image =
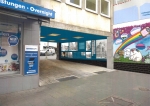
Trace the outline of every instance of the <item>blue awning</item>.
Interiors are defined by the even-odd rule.
[[[55,11],[45,8],[43,8],[43,7],[28,3],[17,0],[0,0],[0,7],[6,8],[9,9],[20,12],[28,13],[29,14],[38,16],[48,18],[53,18],[54,20],[55,16]]]

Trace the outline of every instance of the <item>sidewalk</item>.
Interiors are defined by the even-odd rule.
[[[9,94],[1,95],[0,96],[0,106],[149,106],[150,104],[150,75],[137,73],[118,71],[114,71],[116,72],[109,72],[83,78],[66,81],[61,82],[47,85],[39,88],[26,91],[23,91]]]

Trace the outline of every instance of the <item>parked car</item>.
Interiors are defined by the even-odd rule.
[[[50,56],[55,54],[55,49],[54,48],[50,48],[46,50],[41,50],[40,52],[40,56]]]

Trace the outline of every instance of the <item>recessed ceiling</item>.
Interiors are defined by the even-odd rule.
[[[41,41],[48,42],[57,42],[61,43],[68,42],[75,42],[79,41],[94,40],[103,39],[107,39],[107,36],[98,35],[85,33],[78,32],[66,30],[54,28],[49,27],[41,26],[41,32],[40,30],[41,34]]]

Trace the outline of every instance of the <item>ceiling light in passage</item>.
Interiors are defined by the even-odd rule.
[[[66,38],[62,38],[61,40],[68,40]]]
[[[73,38],[80,39],[84,37],[81,36],[76,36]]]
[[[55,42],[55,40],[48,40],[51,42]]]
[[[46,38],[42,36],[41,36],[40,38]]]
[[[61,34],[51,33],[53,34],[49,34],[49,36],[59,36]]]

